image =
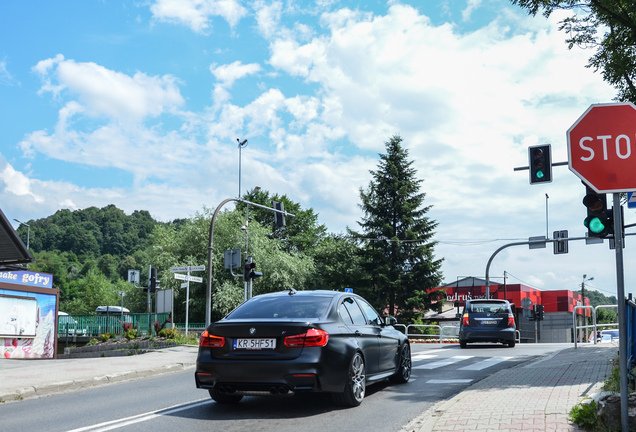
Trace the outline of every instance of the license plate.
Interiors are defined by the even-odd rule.
[[[276,338],[249,338],[247,339],[235,339],[233,345],[233,349],[238,350],[259,350],[276,349]]]
[[[495,320],[482,320],[482,324],[485,325],[496,325],[497,323],[497,321]]]

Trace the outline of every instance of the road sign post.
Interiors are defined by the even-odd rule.
[[[205,265],[199,265],[197,266],[183,266],[171,267],[171,272],[175,273],[174,275],[175,279],[179,280],[183,280],[187,281],[185,285],[186,285],[186,305],[185,328],[185,336],[188,337],[189,325],[189,285],[190,281],[201,283],[203,282],[203,278],[194,276],[190,276],[190,271],[205,271]],[[187,275],[180,274],[181,271],[186,271]],[[183,287],[183,284],[180,286]]]
[[[619,192],[636,191],[636,152],[632,154],[632,140],[636,141],[636,107],[632,103],[592,104],[567,131],[568,157],[569,169],[598,193],[613,193],[613,203],[614,235],[616,258],[616,264],[619,329],[619,365],[621,404],[621,424],[624,431],[628,431],[627,348],[627,330],[624,287],[623,245],[622,228],[623,224]]]

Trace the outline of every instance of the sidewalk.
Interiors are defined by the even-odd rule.
[[[400,431],[417,432],[462,431],[480,432],[493,431],[503,432],[512,431],[550,431],[557,432],[582,430],[567,421],[570,410],[584,398],[600,391],[604,381],[611,373],[611,360],[618,356],[618,347],[611,344],[588,345],[581,343],[577,349],[568,348],[557,353],[529,364],[502,370],[476,383],[447,401],[441,402],[409,424]]]
[[[165,373],[190,369],[194,370],[198,348],[197,346],[178,346],[158,350],[144,354],[119,357],[107,357],[49,360],[0,360],[0,402],[10,402],[89,387]]]
[[[577,349],[568,348],[534,362],[500,371],[474,384],[452,398],[439,403],[402,428],[400,432],[478,431],[579,431],[576,427],[568,423],[569,410],[585,397],[599,391],[604,381],[611,374],[611,360],[617,356],[618,348],[611,344],[590,345],[582,344]],[[191,346],[179,346],[134,356],[51,360],[0,360],[0,402],[10,402],[137,378],[194,368],[198,348]]]

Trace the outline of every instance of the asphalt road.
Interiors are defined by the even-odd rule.
[[[13,432],[43,430],[48,432],[67,431],[80,432],[113,430],[151,432],[174,431],[184,432],[235,431],[317,432],[369,430],[376,432],[395,432],[438,402],[453,396],[471,384],[501,369],[515,366],[569,346],[553,344],[523,344],[513,348],[478,346],[461,349],[456,345],[445,346],[413,344],[413,372],[411,381],[403,385],[395,385],[385,382],[368,387],[367,396],[360,407],[347,409],[335,407],[327,395],[309,394],[276,398],[245,397],[240,404],[233,406],[215,404],[208,396],[206,391],[194,388],[193,371],[186,371],[8,404],[0,406],[1,429]]]

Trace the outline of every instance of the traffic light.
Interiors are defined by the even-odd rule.
[[[276,227],[278,228],[282,228],[286,227],[285,217],[284,210],[284,204],[281,202],[276,201],[272,201],[273,207],[274,209],[279,211],[274,212],[275,222]]]
[[[529,147],[529,160],[530,184],[547,183],[552,182],[551,144],[545,144],[543,145]]]
[[[540,321],[544,319],[544,306],[539,304],[535,304],[534,307],[534,319]]]
[[[149,284],[149,288],[151,293],[156,292],[157,288],[157,282],[158,284],[157,277],[157,271],[155,268],[151,268],[151,274]]]
[[[588,237],[606,238],[610,236],[613,237],[614,228],[613,209],[608,209],[606,195],[597,193],[586,185],[586,194],[582,201],[587,209],[587,216],[584,221],[584,225],[588,228]]]
[[[244,278],[245,282],[253,280],[264,275],[260,272],[255,271],[256,263],[252,261],[251,262],[251,257],[250,261],[246,262],[244,266]]]

